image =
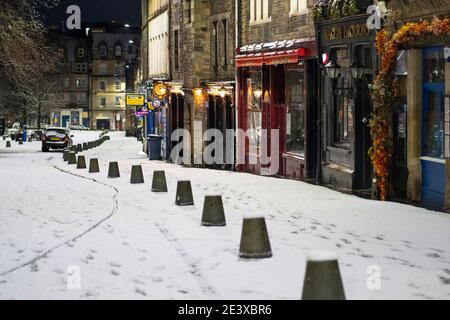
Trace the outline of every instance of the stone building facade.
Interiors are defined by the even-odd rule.
[[[66,31],[58,36],[59,42],[64,52],[64,67],[62,79],[62,105],[57,109],[53,109],[50,116],[51,124],[55,126],[74,126],[83,125],[89,128],[89,108],[90,56],[90,51],[86,39],[84,30],[81,31],[76,30],[72,31]]]
[[[203,139],[204,131],[218,123],[208,119],[209,102],[213,103],[212,108],[216,109],[216,104],[220,106],[220,113],[225,112],[222,106],[227,97],[233,97],[234,65],[233,61],[235,45],[234,1],[228,0],[223,1],[193,0],[172,0],[170,4],[170,78],[168,99],[170,132],[182,128],[187,129],[191,135],[191,139],[184,139],[184,150],[185,164],[204,165],[202,154],[205,146]],[[213,97],[217,96],[220,89],[226,90],[225,97],[217,100]],[[179,142],[175,141],[171,146],[172,148]],[[229,101],[228,105],[235,104]]]
[[[317,90],[318,85],[317,74],[317,48],[312,10],[312,1],[304,0],[240,0],[238,4],[238,53],[236,59],[238,78],[238,128],[249,133],[245,139],[245,143],[238,143],[238,159],[242,159],[238,166],[239,170],[260,174],[281,176],[298,180],[317,179],[318,170],[316,160],[318,139],[317,126],[318,111]],[[271,163],[278,162],[278,165],[268,167],[261,162],[264,145],[260,142],[265,140],[263,130],[278,130],[279,139],[268,137],[268,147],[278,150],[271,154]]]
[[[126,114],[126,70],[131,66],[129,65],[137,56],[137,45],[140,40],[140,31],[136,28],[113,24],[99,24],[91,26],[89,30],[89,41],[92,58],[91,64],[90,99],[90,127],[94,129],[100,129],[125,130]]]
[[[450,104],[450,63],[446,53],[450,48],[450,34],[445,37],[422,37],[403,47],[400,53],[404,56],[402,65],[403,73],[398,75],[401,84],[406,126],[406,146],[404,150],[395,149],[394,161],[399,152],[404,152],[404,179],[406,192],[405,196],[409,200],[440,209],[450,209]],[[386,28],[389,32],[394,33],[407,22],[430,21],[436,16],[443,18],[450,18],[450,0],[421,1],[415,0],[393,0],[388,4],[389,12]]]

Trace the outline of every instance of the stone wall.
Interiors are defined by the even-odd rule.
[[[241,0],[240,13],[241,11],[242,45],[275,41],[304,38],[310,38],[315,36],[314,22],[312,15],[312,11],[310,8],[306,11],[294,14],[290,14],[290,1],[286,0],[275,0],[269,1],[269,9],[271,13],[271,22],[256,24],[250,22],[250,0]]]

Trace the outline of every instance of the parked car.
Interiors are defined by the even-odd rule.
[[[55,127],[49,127],[44,131],[42,139],[42,151],[47,152],[51,149],[63,149],[72,146],[73,143],[72,139],[73,135],[71,135],[69,130],[65,128]]]

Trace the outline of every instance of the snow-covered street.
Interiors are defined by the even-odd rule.
[[[301,182],[222,171],[188,168],[157,161],[149,161],[141,151],[141,144],[133,138],[125,138],[123,133],[110,133],[111,140],[97,148],[83,152],[87,159],[99,158],[101,173],[89,174],[87,170],[79,170],[63,161],[61,152],[41,153],[39,142],[26,143],[21,146],[14,142],[12,148],[5,149],[5,140],[0,142],[0,299],[300,299],[308,251],[325,250],[335,252],[338,256],[347,299],[450,299],[450,215],[398,203],[370,201]],[[243,218],[247,214],[265,215],[273,252],[271,259],[247,261],[237,258]],[[222,228],[209,228],[200,226],[204,195],[223,195],[227,226]],[[177,180],[191,180],[195,201],[195,207],[179,207],[174,204]],[[165,170],[169,189],[167,194],[154,193],[150,191],[153,170]],[[131,166],[138,164],[143,165],[145,184],[130,185]],[[119,161],[121,179],[107,179],[108,161]],[[81,289],[68,288],[73,268],[81,271]],[[74,140],[79,143],[98,137],[99,132],[77,132]],[[379,270],[381,274],[381,288],[370,286],[371,270]]]

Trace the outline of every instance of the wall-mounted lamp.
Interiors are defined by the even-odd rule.
[[[201,97],[203,94],[204,88],[200,83],[193,89],[193,93],[194,93],[196,97]]]
[[[357,62],[353,62],[353,63],[350,68],[352,78],[355,80],[361,80],[363,76],[364,71],[364,67],[360,64]]]
[[[340,66],[332,60],[325,66],[325,67],[328,77],[333,80],[338,78],[340,74]]]
[[[260,99],[262,97],[262,93],[263,93],[261,88],[255,88],[253,92],[254,96],[258,99]]]

